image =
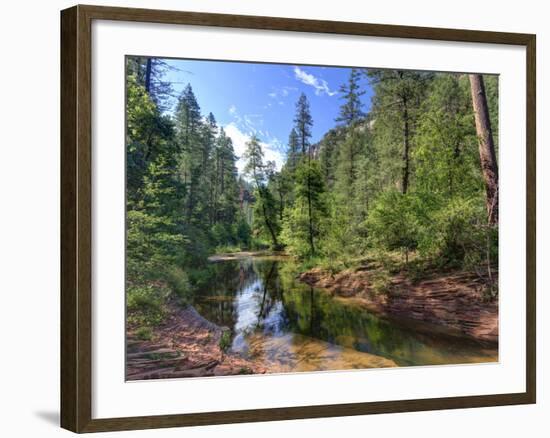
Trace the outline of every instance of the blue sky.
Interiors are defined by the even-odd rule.
[[[172,83],[176,96],[190,82],[203,114],[213,113],[219,125],[223,127],[232,139],[238,157],[244,152],[245,144],[251,134],[256,133],[262,143],[265,159],[275,161],[279,169],[284,161],[288,136],[292,128],[296,102],[301,92],[306,94],[309,101],[314,124],[312,130],[312,141],[317,142],[334,125],[342,100],[339,91],[340,85],[346,82],[350,72],[350,68],[330,67],[318,67],[282,64],[266,64],[234,62],[185,60],[164,60],[176,69],[168,72],[165,79]],[[364,79],[362,86],[368,92],[362,97],[365,112],[369,110],[372,92]],[[244,164],[240,159],[237,166],[241,172]]]

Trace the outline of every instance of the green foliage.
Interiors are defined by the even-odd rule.
[[[151,340],[153,336],[153,332],[151,328],[147,326],[141,326],[143,327],[139,327],[136,331],[136,335],[138,339],[146,341]]]
[[[176,154],[175,145],[169,141],[173,134],[173,125],[169,118],[161,115],[157,107],[143,87],[138,84],[135,76],[129,76],[127,80],[127,103],[126,107],[127,127],[126,132],[127,154],[127,180],[129,201],[139,200],[139,189],[147,171],[149,163],[154,162],[161,154]]]
[[[222,245],[227,243],[231,241],[233,234],[230,224],[215,223],[211,230],[211,235],[216,245]]]
[[[416,148],[413,154],[416,170],[415,175],[417,190],[447,197],[452,197],[456,195],[469,196],[482,190],[483,184],[480,174],[479,158],[477,148],[477,142],[470,99],[469,91],[457,76],[448,74],[437,76],[434,80],[428,97],[424,104],[424,110],[419,119],[419,125],[416,138]]]
[[[164,273],[163,277],[170,288],[183,302],[188,302],[190,299],[191,286],[188,274],[184,269],[178,266],[170,265],[164,269]]]
[[[325,225],[325,235],[323,241],[323,253],[326,262],[324,267],[334,273],[349,267],[357,254],[356,247],[362,243],[362,241],[357,234],[352,220],[350,220],[349,204],[341,203],[332,200],[327,222]]]
[[[225,352],[231,347],[231,334],[230,330],[226,330],[222,331],[221,336],[219,342],[219,346],[222,351]]]
[[[336,168],[335,177],[336,181],[335,186],[335,192],[346,199],[348,201],[353,200],[357,190],[356,184],[357,184],[359,172],[359,159],[363,154],[364,143],[363,142],[364,138],[355,127],[350,129],[347,136],[339,145],[339,149],[336,164]]]
[[[403,194],[395,190],[391,190],[381,194],[374,204],[367,220],[367,227],[370,233],[370,239],[373,245],[386,250],[398,250],[403,252],[407,263],[409,253],[417,248],[418,244],[419,230],[420,226],[417,215],[417,200],[413,195],[407,194]]]
[[[341,143],[345,137],[347,130],[343,128],[335,128],[328,131],[317,145],[319,149],[319,160],[324,180],[329,190],[333,188],[336,178],[336,167],[338,163],[338,157]]]
[[[251,228],[247,221],[241,217],[237,223],[235,234],[238,242],[242,248],[249,248],[251,243]]]
[[[238,199],[244,189],[240,184],[235,166],[236,158],[231,140],[223,130],[219,130],[213,115],[202,116],[198,102],[190,85],[186,86],[178,99],[174,114],[168,115],[164,106],[170,85],[164,82],[163,75],[167,68],[161,59],[132,57],[128,60],[127,91],[127,129],[126,133],[127,153],[127,293],[129,321],[146,327],[158,324],[162,320],[168,293],[187,303],[193,287],[198,283],[196,273],[217,246],[250,244],[250,231],[245,218],[248,200]],[[153,78],[147,77],[152,72]]]
[[[253,135],[246,146],[247,146],[244,156],[246,163],[244,171],[248,176],[252,178],[255,188],[254,193],[255,200],[254,207],[254,220],[253,224],[256,231],[256,237],[260,236],[269,238],[273,249],[279,249],[278,235],[279,233],[279,215],[276,201],[269,187],[274,175],[272,165],[263,163],[263,152],[257,136]]]
[[[246,150],[243,157],[246,161],[246,164],[244,170],[245,174],[251,178],[252,178],[257,187],[265,182],[265,166],[263,161],[264,155],[261,145],[257,136],[253,135],[246,144]]]
[[[263,145],[255,134],[250,137],[242,157],[246,162],[243,176],[238,174],[233,142],[212,114],[203,115],[196,95],[189,84],[183,89],[172,112],[165,107],[171,85],[162,77],[168,66],[156,58],[130,57],[127,66],[127,296],[130,321],[147,328],[161,322],[169,297],[188,302],[193,289],[205,283],[211,273],[206,259],[215,252],[231,252],[246,249],[284,249],[296,257],[300,268],[319,266],[334,272],[356,266],[368,256],[379,263],[371,281],[375,292],[384,293],[389,286],[389,275],[405,267],[412,278],[419,278],[430,268],[454,267],[489,271],[498,261],[498,229],[487,225],[485,198],[469,84],[467,75],[393,70],[351,69],[349,80],[339,88],[342,102],[336,124],[318,143],[312,144],[313,119],[307,95],[300,94],[288,141],[287,161],[279,171],[273,162],[265,161]],[[498,77],[485,77],[491,123],[498,143]],[[363,111],[363,80],[368,80],[373,91],[372,104],[367,116]]]
[[[294,120],[295,125],[296,139],[301,156],[303,157],[310,154],[310,148],[311,128],[313,125],[313,120],[311,115],[309,102],[305,94],[302,92],[296,105],[296,114]]]
[[[292,129],[289,135],[288,145],[287,160],[286,164],[288,169],[293,172],[300,158],[300,147],[299,142],[298,135],[295,128]]]
[[[359,82],[360,80],[360,73],[359,69],[353,68],[350,71],[350,76],[347,84],[342,85],[340,88],[340,92],[344,103],[340,108],[340,113],[336,120],[337,122],[341,122],[345,125],[352,126],[365,116],[364,112],[362,110],[363,105],[360,98],[365,94],[365,91],[361,90]]]
[[[496,231],[486,225],[486,213],[479,199],[454,199],[433,214],[424,239],[421,243],[421,250],[431,255],[437,255],[440,263],[455,266],[465,266],[469,268],[481,265],[486,262],[488,249],[490,259],[496,261],[498,257],[496,241]],[[486,247],[489,240],[489,248]]]
[[[164,288],[151,285],[141,286],[136,286],[129,284],[127,287],[127,296],[126,306],[128,314],[128,322],[135,324],[141,327],[150,327],[155,326],[161,323],[165,314],[165,304],[168,291]]]
[[[265,186],[260,185],[255,192],[256,197],[256,201],[254,205],[254,220],[253,224],[256,231],[256,237],[263,237],[263,238],[271,241],[271,245],[273,249],[277,249],[279,245],[277,237],[279,233],[279,223],[276,202],[271,192]]]
[[[369,285],[372,290],[377,294],[386,294],[389,292],[391,284],[391,278],[387,270],[382,269],[378,269],[371,272],[369,279]]]
[[[303,160],[296,169],[294,193],[295,197],[294,205],[285,215],[281,236],[283,241],[287,245],[289,252],[299,257],[314,256],[318,251],[323,232],[323,223],[327,210],[325,200],[325,187],[319,163],[315,161]]]
[[[156,279],[166,265],[175,264],[179,261],[181,248],[187,241],[185,237],[175,231],[175,225],[169,218],[154,216],[142,211],[127,211],[127,273],[130,279]]]
[[[422,113],[422,102],[425,98],[434,74],[426,72],[395,70],[368,70],[367,74],[373,87],[375,95],[372,101],[373,107],[372,113],[374,142],[378,143],[380,166],[380,182],[385,188],[398,187],[405,194],[414,178],[414,165],[411,161],[411,155],[414,149],[416,137],[416,128],[419,117]]]

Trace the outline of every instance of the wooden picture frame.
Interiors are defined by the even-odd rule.
[[[535,75],[536,37],[530,34],[509,33],[326,21],[267,17],[88,6],[80,5],[61,11],[61,427],[76,432],[90,432],[297,419],[507,405],[536,403],[536,297],[535,274],[536,259],[535,238],[536,203],[535,198],[536,79]],[[526,271],[527,277],[526,294],[526,392],[520,393],[374,402],[186,414],[97,419],[92,418],[92,206],[92,158],[91,154],[92,114],[91,72],[92,68],[92,40],[91,29],[93,20],[107,20],[302,32],[481,43],[525,46],[526,50],[526,91],[527,199]]]

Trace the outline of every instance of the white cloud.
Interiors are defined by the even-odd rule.
[[[285,158],[284,148],[279,140],[260,128],[265,123],[261,114],[247,114],[241,115],[235,105],[230,105],[229,112],[234,120],[224,127],[225,132],[232,140],[235,152],[238,159],[236,164],[238,171],[242,174],[244,170],[245,163],[242,157],[246,149],[246,144],[254,133],[264,139],[260,144],[264,153],[264,161],[274,161],[278,170],[282,168]]]
[[[289,96],[290,92],[298,91],[297,87],[288,86],[284,86],[279,88],[275,88],[272,92],[268,93],[268,96],[273,99],[276,99],[281,100],[281,98]]]
[[[244,132],[238,127],[236,123],[232,122],[224,127],[225,132],[232,140],[235,153],[238,158],[236,165],[240,174],[242,174],[246,163],[242,157],[246,149],[246,144],[249,140],[251,135]],[[281,152],[281,143],[278,139],[274,138],[267,142],[260,142],[260,145],[264,153],[264,162],[271,161],[275,162],[277,170],[280,170],[285,160],[284,153]]]
[[[258,125],[263,126],[264,121],[261,114],[247,114],[241,115],[235,105],[231,105],[229,109],[229,113],[233,118],[237,126],[242,129],[252,132],[257,132],[256,126]]]
[[[329,96],[333,96],[337,94],[337,91],[331,91],[326,81],[322,79],[318,78],[313,75],[308,73],[296,66],[295,65],[294,70],[295,78],[305,84],[314,87],[316,95],[321,95],[324,93]]]

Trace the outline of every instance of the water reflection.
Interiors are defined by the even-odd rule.
[[[217,324],[229,327],[232,332],[232,350],[245,356],[263,361],[270,370],[307,370],[338,369],[391,366],[484,362],[497,360],[497,350],[485,348],[473,342],[417,332],[380,318],[355,305],[333,297],[328,293],[308,286],[296,280],[292,260],[248,259],[212,263],[210,281],[196,294],[194,305],[203,316]]]

